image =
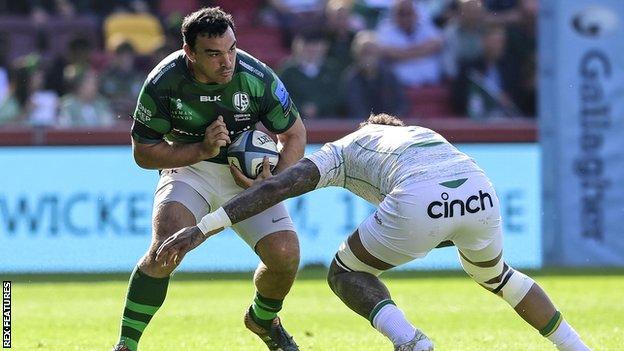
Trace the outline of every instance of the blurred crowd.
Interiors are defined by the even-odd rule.
[[[23,125],[59,128],[107,127],[130,122],[136,99],[147,73],[168,54],[182,47],[180,25],[184,15],[203,6],[221,6],[234,15],[240,47],[263,60],[277,72],[305,118],[362,118],[372,112],[386,112],[405,117],[432,118],[454,116],[479,120],[535,117],[537,0],[257,0],[235,1],[165,0],[0,0],[0,126]]]

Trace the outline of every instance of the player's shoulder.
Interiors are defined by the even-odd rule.
[[[243,50],[237,48],[237,63],[236,67],[237,73],[245,72],[250,74],[258,79],[263,80],[274,80],[274,75],[273,70],[264,63],[255,57]]]
[[[146,81],[146,85],[149,84],[156,87],[163,86],[168,86],[172,84],[177,84],[178,81],[185,78],[185,55],[183,50],[178,50],[165,57],[161,62],[156,65],[148,75]]]

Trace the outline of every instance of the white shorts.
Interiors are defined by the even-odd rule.
[[[407,184],[394,189],[380,204],[377,210],[360,224],[358,231],[363,245],[369,253],[384,262],[397,266],[424,256],[441,242],[447,240],[452,240],[459,250],[478,251],[498,240],[502,248],[502,233],[499,203],[495,190],[487,177],[481,173],[470,173],[454,179],[445,179]],[[339,257],[348,259],[351,255],[347,252],[341,253],[344,243],[338,253]]]
[[[154,203],[154,212],[159,205],[174,201],[179,202],[189,209],[194,215],[198,223],[204,215],[216,209],[243,190],[235,183],[227,165],[213,163],[211,162],[203,161],[191,166],[179,168],[162,170],[156,192]],[[268,235],[278,231],[296,231],[293,223],[284,204],[280,203],[258,214],[232,226],[233,230],[254,250],[258,241]]]

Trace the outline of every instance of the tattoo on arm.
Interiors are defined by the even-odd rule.
[[[320,179],[320,174],[318,169],[312,161],[304,158],[294,165],[275,176],[267,179],[247,189],[224,204],[223,208],[228,215],[232,223],[237,223],[267,209],[288,198],[294,197],[314,190]]]

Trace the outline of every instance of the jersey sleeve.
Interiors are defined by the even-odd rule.
[[[315,164],[319,170],[320,178],[316,188],[320,188],[332,186],[336,186],[343,187],[345,182],[344,161],[342,157],[342,153],[338,146],[331,143],[327,143],[319,150],[309,155],[303,156]]]
[[[276,134],[282,133],[289,129],[299,117],[299,112],[292,100],[285,86],[273,71],[267,67],[270,77],[266,83],[266,89],[263,104],[263,110],[260,114],[260,119],[263,125],[270,131]]]
[[[140,93],[135,111],[133,115],[134,121],[132,129],[132,136],[134,140],[140,143],[157,143],[162,141],[164,135],[170,131],[171,127],[171,122],[170,114],[160,99],[156,91],[149,82],[146,82]]]

